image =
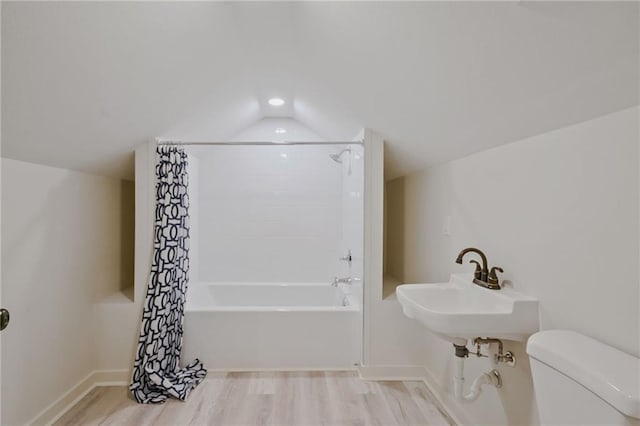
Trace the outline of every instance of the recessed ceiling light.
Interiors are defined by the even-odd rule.
[[[282,128],[276,128],[275,131],[276,134],[283,134],[287,132],[286,129]]]
[[[280,157],[286,159],[288,156],[288,154],[286,153],[282,153],[281,152]]]
[[[283,99],[279,98],[272,98],[268,100],[268,103],[272,106],[280,106],[284,105],[285,101]]]

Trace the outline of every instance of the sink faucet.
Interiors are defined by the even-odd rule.
[[[493,267],[489,272],[487,258],[483,252],[476,248],[466,248],[460,252],[456,260],[456,263],[461,264],[465,255],[470,252],[474,252],[480,256],[482,262],[482,266],[476,260],[471,260],[470,263],[476,264],[473,283],[489,289],[500,289],[499,281],[495,272],[503,272],[502,268],[498,267]]]
[[[467,253],[472,252],[477,253],[481,257],[482,265],[481,270],[479,264],[475,261],[471,262],[476,264],[476,275],[478,275],[478,269],[479,271],[479,276],[474,277],[482,281],[486,282],[488,276],[489,270],[488,272],[487,258],[483,252],[476,248],[466,248],[460,252],[456,260],[456,263],[461,264],[463,263],[463,258]]]

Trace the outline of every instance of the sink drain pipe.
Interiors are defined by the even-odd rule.
[[[454,390],[454,395],[459,401],[466,402],[473,402],[478,398],[482,391],[482,385],[491,385],[499,389],[502,385],[500,373],[494,369],[488,372],[485,372],[475,378],[471,385],[469,393],[465,394],[463,390],[464,382],[464,362],[469,353],[468,349],[463,345],[454,344],[455,350]]]

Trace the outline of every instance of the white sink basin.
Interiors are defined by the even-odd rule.
[[[509,288],[494,290],[483,288],[473,283],[471,274],[452,274],[449,283],[419,284],[406,284],[396,287],[396,294],[406,316],[417,320],[434,333],[457,344],[465,344],[467,339],[478,337],[489,337],[523,341],[539,329],[538,310],[538,299],[516,292]]]

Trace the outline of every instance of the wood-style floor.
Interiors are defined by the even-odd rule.
[[[325,425],[329,426],[354,425],[453,425],[452,420],[437,406],[434,398],[422,381],[389,381],[377,382],[360,380],[355,372],[263,372],[259,373],[209,373],[206,380],[197,387],[185,402],[172,400],[160,405],[145,405],[134,403],[125,387],[96,387],[59,419],[55,425],[257,425],[294,425],[298,426]]]

